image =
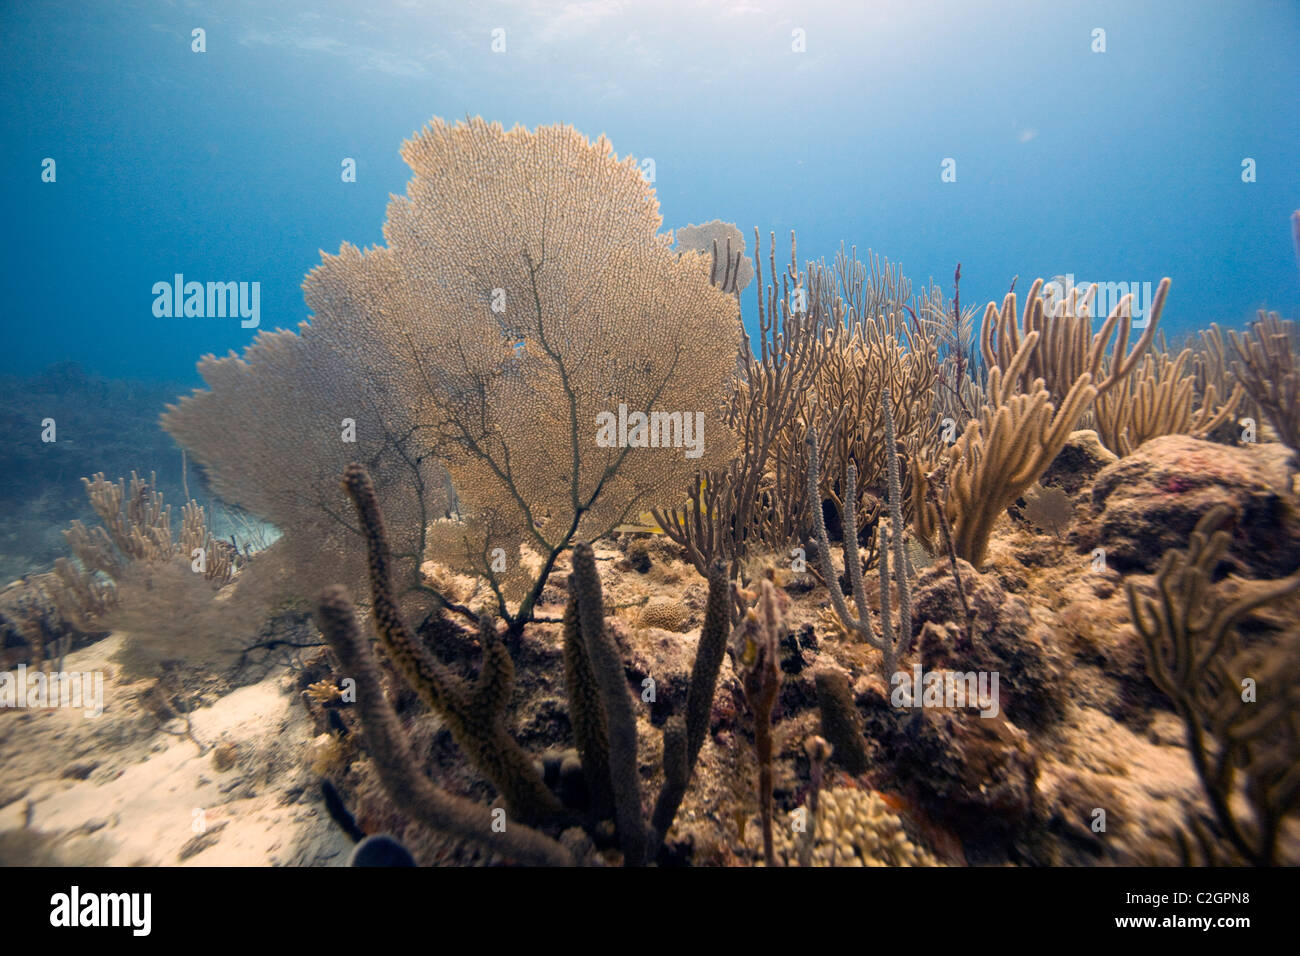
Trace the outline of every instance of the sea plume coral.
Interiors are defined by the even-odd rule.
[[[1127,348],[1132,327],[1133,295],[1124,295],[1094,335],[1090,307],[1097,289],[1094,283],[1080,299],[1076,289],[1062,301],[1040,295],[1044,287],[1041,279],[1035,281],[1026,298],[1023,315],[1017,319],[1016,294],[1008,293],[1000,311],[992,301],[987,305],[981,331],[981,350],[987,366],[1009,370],[1014,364],[1022,343],[1034,332],[1038,332],[1038,344],[1013,378],[1022,391],[1033,392],[1032,383],[1041,378],[1054,405],[1061,406],[1080,377],[1089,373],[1098,395],[1105,395],[1129,377],[1155,337],[1171,280],[1162,279],[1150,304],[1145,328],[1131,350]],[[1114,335],[1114,344],[1107,362],[1105,352]]]
[[[670,248],[652,189],[631,159],[617,160],[607,140],[590,141],[568,126],[507,130],[477,118],[453,126],[436,119],[401,150],[414,172],[406,194],[390,202],[383,246],[362,250],[347,243],[308,275],[303,288],[314,318],[297,332],[261,336],[245,358],[207,359],[200,368],[211,387],[171,409],[164,423],[206,465],[219,493],[280,524],[298,548],[342,554],[337,537],[353,529],[333,478],[348,459],[365,462],[400,540],[393,541],[398,573],[408,589],[418,589],[417,566],[426,551],[488,580],[500,612],[515,629],[530,619],[554,559],[577,535],[592,540],[653,505],[675,505],[691,473],[729,460],[733,445],[720,413],[741,337],[735,299],[709,284],[709,257]],[[450,517],[439,465],[450,474],[458,510]],[[343,417],[355,422],[355,441],[340,440]],[[357,582],[358,567],[330,578]],[[609,415],[620,419],[616,436],[607,428]]]
[[[1300,450],[1300,366],[1296,359],[1296,324],[1289,320],[1282,320],[1277,313],[1260,311],[1258,320],[1239,337],[1234,331],[1229,333],[1235,357],[1232,366],[1233,372],[1276,430],[1280,439],[1290,448]]]
[[[1244,392],[1239,383],[1226,396],[1212,383],[1206,383],[1197,408],[1196,375],[1185,370],[1193,357],[1192,349],[1185,349],[1173,359],[1166,353],[1145,355],[1141,363],[1131,376],[1109,394],[1098,396],[1094,408],[1100,437],[1107,448],[1121,455],[1128,455],[1149,439],[1168,434],[1188,434],[1203,438],[1231,419]]]
[[[988,402],[948,453],[952,479],[944,509],[951,526],[956,554],[978,568],[984,561],[994,524],[1005,508],[1020,497],[1046,471],[1096,392],[1088,372],[1081,375],[1059,408],[1053,404],[1041,378],[1035,379],[1028,394],[1020,391],[1015,385],[1038,341],[1039,332],[1033,331],[1026,337],[1006,372],[995,366],[989,376]],[[940,520],[935,506],[921,499],[926,468],[915,458],[912,463],[916,528],[923,541],[933,541]]]
[[[1081,301],[1072,295],[1068,303],[1057,303],[1049,314],[1040,279],[1031,286],[1022,318],[1017,318],[1017,296],[1008,293],[1000,310],[991,301],[986,308],[980,346],[990,369],[985,404],[945,456],[951,466],[951,484],[943,509],[952,528],[956,555],[979,567],[984,561],[993,527],[998,517],[1045,473],[1094,399],[1126,383],[1153,338],[1170,285],[1168,278],[1161,281],[1152,303],[1147,327],[1132,349],[1127,349],[1131,325],[1132,298],[1127,295],[1117,304],[1096,334],[1092,336],[1088,306],[1093,290]],[[933,543],[940,523],[937,506],[923,500],[924,475],[938,465],[912,458],[912,473],[916,531],[923,541]],[[1104,352],[1115,336],[1108,365]]]
[[[1244,647],[1235,627],[1252,609],[1276,602],[1300,589],[1300,575],[1259,583],[1244,596],[1230,603],[1217,597],[1212,587],[1212,577],[1225,555],[1232,535],[1223,526],[1232,513],[1226,505],[1213,507],[1197,524],[1187,548],[1167,550],[1154,577],[1154,596],[1143,592],[1131,581],[1126,586],[1131,618],[1146,650],[1148,676],[1169,699],[1184,725],[1187,748],[1217,825],[1217,835],[1198,816],[1190,818],[1190,828],[1205,858],[1212,863],[1233,855],[1253,865],[1275,865],[1284,819],[1300,807],[1300,632],[1288,627],[1280,645],[1268,650]],[[1232,801],[1239,780],[1251,815],[1239,814]],[[1243,691],[1258,682],[1259,696]]]

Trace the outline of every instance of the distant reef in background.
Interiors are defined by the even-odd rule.
[[[168,502],[180,505],[183,501],[181,451],[157,421],[166,404],[187,390],[185,384],[105,378],[86,371],[79,363],[63,361],[31,376],[0,375],[0,441],[4,450],[5,467],[0,470],[0,586],[33,571],[47,570],[67,549],[61,533],[73,518],[85,519],[93,515],[81,479],[102,471],[112,480],[136,470],[147,480],[152,471]],[[188,479],[191,494],[201,493],[205,486],[199,471],[190,465]],[[54,419],[53,442],[42,440],[49,432],[46,419]]]

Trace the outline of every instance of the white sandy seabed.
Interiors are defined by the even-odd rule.
[[[0,865],[46,864],[137,866],[197,865],[201,866],[344,865],[351,842],[328,817],[321,802],[318,779],[308,768],[312,729],[308,716],[283,671],[274,671],[258,683],[240,688],[191,713],[191,730],[204,752],[189,738],[165,732],[135,698],[150,682],[125,680],[109,659],[121,644],[118,634],[67,656],[65,672],[104,672],[104,714],[88,718],[81,708],[0,709]],[[233,744],[234,764],[219,771],[216,750],[229,755]],[[167,730],[184,729],[180,721],[172,720]]]

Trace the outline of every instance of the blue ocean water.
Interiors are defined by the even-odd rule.
[[[323,251],[379,243],[390,196],[406,189],[399,145],[432,118],[480,116],[507,126],[569,123],[653,176],[666,230],[717,219],[775,236],[782,267],[791,229],[802,261],[833,257],[842,244],[889,257],[915,290],[932,279],[950,294],[961,262],[961,300],[969,308],[1041,277],[1142,288],[1141,302],[1168,275],[1174,281],[1162,326],[1172,339],[1215,322],[1240,327],[1262,307],[1300,318],[1300,0],[0,0],[0,863],[354,865],[516,863],[520,825],[541,821],[529,853],[593,863],[641,862],[646,754],[637,735],[663,723],[664,777],[687,749],[694,790],[655,863],[664,867],[774,863],[770,817],[777,810],[782,862],[934,863],[999,867],[1175,862],[1173,837],[1184,828],[1245,862],[1300,861],[1271,781],[1296,763],[1295,716],[1275,707],[1292,682],[1300,540],[1293,478],[1273,437],[1298,446],[1274,408],[1225,422],[1216,443],[1168,440],[1145,460],[1096,475],[1083,441],[1060,463],[1055,488],[1010,491],[1011,477],[964,485],[939,465],[924,480],[931,500],[976,486],[978,501],[959,500],[964,555],[978,566],[997,515],[1007,533],[982,574],[944,553],[929,563],[901,513],[933,464],[913,403],[892,387],[877,399],[897,411],[904,477],[879,474],[894,455],[894,425],[850,465],[836,435],[853,437],[851,416],[826,415],[820,491],[815,465],[805,471],[787,437],[819,444],[814,418],[849,405],[823,379],[795,379],[815,400],[786,406],[782,453],[746,454],[743,478],[710,470],[694,513],[739,549],[731,573],[744,588],[703,584],[669,541],[675,516],[640,513],[643,496],[682,502],[686,483],[665,481],[664,457],[634,477],[606,456],[586,506],[545,479],[576,480],[585,460],[574,432],[568,475],[538,464],[554,452],[554,414],[502,438],[507,490],[522,516],[484,510],[460,541],[493,549],[491,582],[431,545],[484,469],[463,467],[443,486],[419,404],[409,422],[389,405],[332,404],[320,431],[286,410],[280,393],[237,414],[226,399],[193,420],[186,451],[162,431],[158,414],[192,386],[203,354],[244,350],[256,335],[309,319],[300,285]],[[1195,612],[1227,629],[1245,607],[1244,594],[1271,600],[1191,680],[1164,680],[1202,640]],[[382,595],[390,563],[446,598],[400,637]],[[41,664],[94,688],[98,725],[57,713]],[[705,412],[664,402],[657,450],[675,417],[679,464],[705,451]],[[627,493],[627,533],[593,551],[581,508]],[[831,516],[847,577],[854,580],[833,616],[803,560],[815,555],[824,585],[841,589],[825,528],[814,540],[806,526]],[[1254,824],[1226,819],[1247,805],[1203,779],[1208,802],[1196,798],[1195,771],[1215,755],[1240,781]],[[239,314],[185,316],[186,283],[228,284]],[[595,448],[628,447],[628,402],[596,412]],[[339,593],[320,586],[345,584],[389,649],[377,668]],[[343,462],[364,460],[375,474],[393,546],[370,505],[369,478],[345,471],[356,507],[345,516]],[[441,720],[410,707],[396,680],[403,658],[418,661],[407,690],[443,700]],[[860,535],[848,503],[862,462],[863,507],[889,486],[892,516],[876,506]],[[493,833],[509,807],[511,840],[484,839],[484,827],[431,787],[475,801]],[[462,621],[482,608],[516,615],[505,643]],[[897,580],[900,657],[879,656],[858,635],[880,625],[875,647],[893,648],[889,560]],[[683,793],[671,779],[648,820],[654,845]],[[1259,919],[1240,882],[1201,895]],[[1175,724],[1157,690],[1174,701],[1197,761],[1177,764]],[[51,927],[78,911],[78,883],[51,897]],[[869,601],[854,541],[878,540]],[[118,505],[166,558],[122,539]],[[533,576],[534,591],[522,606],[507,607],[507,578]],[[956,468],[1013,446],[1001,428]],[[354,444],[360,411],[392,441]],[[974,680],[976,711],[938,716]],[[475,713],[455,713],[458,681],[424,678],[463,674]],[[760,508],[787,524],[778,541],[757,533]],[[164,918],[191,923],[191,908],[158,896]],[[1146,595],[1191,587],[1187,608]],[[543,782],[568,799],[563,811],[536,798]],[[501,433],[490,414],[463,445]],[[560,654],[562,586],[574,597]],[[726,607],[739,627],[724,666]],[[1148,886],[1125,909],[1168,901]],[[1221,563],[1235,578],[1220,591],[1207,579]],[[1088,919],[1107,921],[1112,907],[1089,907]],[[741,297],[752,330],[754,288]]]
[[[796,228],[801,259],[831,257],[842,242],[889,256],[918,286],[931,276],[947,288],[960,260],[965,304],[1000,298],[1012,280],[1063,274],[1099,281],[1174,281],[1165,323],[1171,332],[1248,319],[1262,306],[1296,315],[1300,281],[1288,218],[1300,202],[1300,6],[1291,0],[1124,2],[887,2],[570,3],[92,2],[5,2],[0,20],[0,134],[5,286],[0,372],[25,374],[64,360],[101,375],[193,382],[198,355],[243,348],[256,332],[236,319],[156,317],[153,286],[174,279],[260,283],[260,328],[292,327],[307,317],[299,283],[324,250],[379,242],[388,194],[403,192],[408,176],[398,145],[433,116],[480,115],[508,126],[567,122],[592,137],[605,133],[618,153],[653,159],[665,229],[719,218],[778,235],[778,262]],[[343,159],[355,159],[356,182],[341,180]],[[55,162],[55,182],[42,181],[44,160]],[[192,50],[195,29],[204,30],[205,52]],[[954,161],[955,182],[943,182],[944,160]],[[742,301],[753,321],[753,290]]]

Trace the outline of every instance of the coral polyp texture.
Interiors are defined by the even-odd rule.
[[[912,842],[900,818],[876,792],[844,788],[821,792],[818,810],[806,833],[782,830],[777,842],[777,858],[786,866],[802,866],[799,856],[799,842],[809,838],[812,844],[807,866],[826,867],[936,866],[938,862],[923,848]]]

